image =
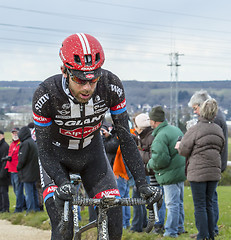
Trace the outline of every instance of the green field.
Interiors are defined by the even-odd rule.
[[[11,186],[9,191],[10,199],[10,213],[4,213],[0,214],[0,219],[6,219],[10,221],[14,224],[18,224],[31,226],[36,227],[42,229],[50,229],[49,220],[46,211],[42,212],[32,213],[25,215],[25,212],[15,214],[13,213],[15,204],[15,197]],[[231,205],[230,201],[231,191],[231,187],[227,186],[219,186],[218,189],[220,213],[220,218],[218,223],[220,231],[220,235],[215,239],[227,240],[231,240]],[[186,234],[184,234],[178,237],[178,239],[190,239],[190,234],[197,232],[195,225],[194,218],[194,211],[192,197],[190,187],[185,187],[184,210],[185,208],[185,229],[189,232]],[[157,240],[164,239],[169,240],[173,238],[164,238],[159,235],[148,234],[144,233],[132,233],[127,230],[123,231],[123,240],[136,240],[140,239],[144,240],[159,239]],[[81,212],[82,220],[79,225],[88,223],[88,211],[86,207]],[[96,235],[96,230],[94,229],[85,234],[84,234],[82,239],[97,239],[91,237]]]

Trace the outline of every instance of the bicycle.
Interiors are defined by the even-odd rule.
[[[83,197],[79,197],[77,193],[73,195],[72,204],[73,216],[74,230],[74,235],[73,240],[81,240],[81,234],[86,231],[92,228],[97,227],[97,240],[109,240],[108,227],[108,220],[107,213],[108,209],[113,207],[120,206],[126,206],[143,205],[147,204],[147,201],[141,198],[117,198],[114,196],[108,196],[110,197],[105,196],[100,199],[96,199]],[[98,214],[97,219],[79,228],[78,211],[78,206],[93,206],[98,207]],[[69,216],[68,217],[69,210],[68,212],[69,206],[69,201],[65,201],[64,206],[64,212],[63,219],[64,225],[68,222]],[[70,177],[72,183],[76,186],[81,183],[81,177],[75,174],[71,174]],[[157,215],[157,205],[155,202],[154,209],[155,215]]]

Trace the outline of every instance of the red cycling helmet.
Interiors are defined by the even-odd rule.
[[[101,45],[98,40],[94,37],[88,34],[80,33],[75,34],[71,35],[64,40],[60,49],[59,55],[65,67],[71,70],[72,73],[81,79],[86,80],[90,80],[101,76],[101,66],[103,65],[105,58],[103,49]]]

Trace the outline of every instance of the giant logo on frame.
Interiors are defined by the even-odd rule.
[[[92,133],[99,129],[101,126],[101,122],[95,126],[90,126],[82,128],[77,128],[73,130],[68,130],[60,128],[60,134],[70,137],[78,139],[86,138],[87,137]]]

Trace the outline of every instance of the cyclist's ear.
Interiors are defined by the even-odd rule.
[[[65,78],[67,78],[67,69],[63,64],[60,68],[62,73]]]

